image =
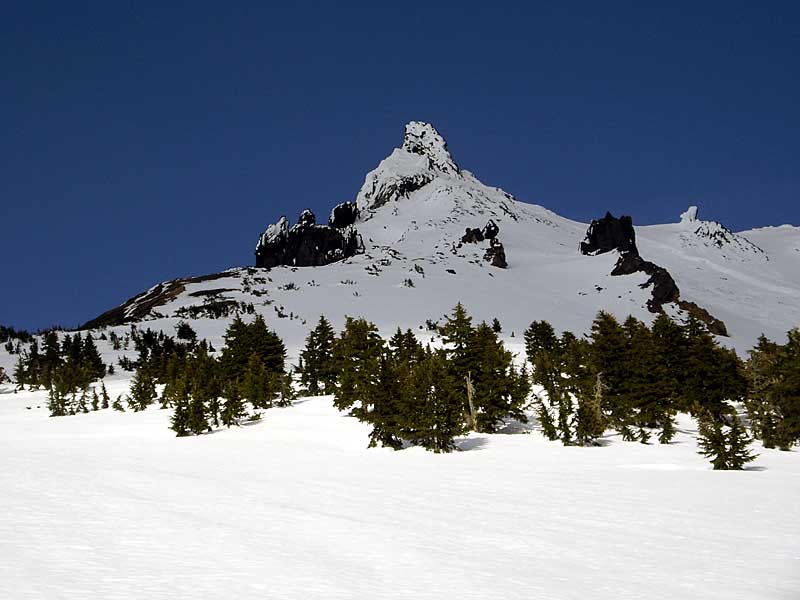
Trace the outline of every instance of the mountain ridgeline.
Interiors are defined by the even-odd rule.
[[[305,335],[308,325],[324,313],[340,325],[348,315],[358,314],[383,327],[412,326],[443,314],[459,299],[473,307],[478,318],[487,319],[502,313],[510,331],[523,331],[532,312],[559,330],[583,331],[599,309],[623,318],[630,314],[648,323],[661,313],[680,322],[692,315],[738,351],[747,351],[762,332],[775,340],[800,321],[800,308],[786,299],[800,294],[800,229],[788,225],[736,233],[713,221],[700,220],[695,206],[683,213],[678,223],[634,227],[633,217],[606,214],[588,224],[568,220],[541,206],[521,202],[500,188],[488,186],[455,162],[443,137],[429,123],[408,122],[400,145],[367,174],[354,199],[333,205],[326,220],[304,209],[293,224],[285,215],[267,227],[256,241],[254,267],[235,267],[220,273],[163,282],[83,325],[86,329],[165,319],[231,319],[236,312],[251,311],[284,320],[284,334],[295,346]]]

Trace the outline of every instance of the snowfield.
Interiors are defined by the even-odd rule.
[[[747,472],[716,472],[696,451],[694,421],[682,415],[676,442],[667,447],[623,442],[611,434],[599,448],[564,447],[535,432],[492,435],[473,435],[458,442],[463,451],[441,456],[416,448],[399,451],[366,448],[368,428],[333,409],[330,397],[302,399],[290,408],[267,410],[261,423],[196,437],[178,438],[167,428],[170,412],[152,408],[142,413],[118,413],[108,410],[73,417],[47,418],[44,391],[0,395],[0,599],[212,598],[415,598],[538,598],[790,599],[800,597],[800,466],[796,452],[763,451]],[[112,397],[127,388],[127,381],[118,378],[108,386]]]

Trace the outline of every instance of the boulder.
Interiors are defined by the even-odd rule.
[[[359,211],[355,202],[345,202],[334,207],[330,215],[329,222],[329,226],[339,229],[343,229],[354,225],[358,218]]]

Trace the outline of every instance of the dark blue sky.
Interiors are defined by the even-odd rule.
[[[673,222],[689,203],[700,204],[703,215],[737,229],[800,221],[798,182],[800,171],[800,8],[789,2],[598,3],[461,2],[446,3],[312,2],[280,3],[229,3],[19,2],[4,6],[0,27],[0,282],[0,322],[21,327],[74,326],[161,280],[251,263],[257,234],[283,212],[294,218],[302,207],[326,213],[332,204],[354,198],[365,174],[400,143],[406,120],[431,120],[448,141],[457,162],[491,184],[571,218],[588,220],[607,211],[632,214],[636,223]]]

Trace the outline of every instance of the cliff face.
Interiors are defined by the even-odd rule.
[[[608,211],[602,219],[592,221],[580,246],[581,253],[585,255],[595,255],[617,250],[619,258],[611,273],[612,277],[642,273],[649,277],[641,288],[651,288],[651,295],[646,304],[649,311],[653,313],[663,312],[665,304],[672,303],[704,322],[713,333],[723,336],[728,336],[726,325],[697,304],[681,299],[679,289],[673,277],[665,268],[644,259],[640,256],[636,243],[632,217],[623,215],[617,219]],[[697,211],[689,210],[682,217],[690,213],[693,219]]]
[[[295,225],[290,228],[286,216],[282,217],[276,224],[270,225],[260,238],[256,248],[256,267],[271,268],[278,266],[295,266],[299,267],[327,265],[353,256],[363,251],[363,241],[353,225],[356,217],[346,209],[341,210],[337,217],[335,208],[330,221],[339,225],[350,222],[344,226],[318,225],[314,213],[304,209]]]

